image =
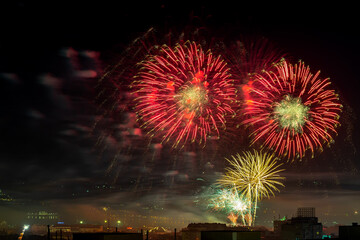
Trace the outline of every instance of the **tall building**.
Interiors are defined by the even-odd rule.
[[[274,234],[278,236],[282,240],[295,240],[318,239],[322,239],[322,224],[318,222],[318,218],[315,215],[315,208],[298,208],[297,213],[297,217],[293,217],[293,218],[282,221],[278,220],[279,221],[274,221]]]
[[[297,211],[297,217],[307,217],[312,218],[310,217],[315,217],[315,208],[313,207],[301,207],[303,208],[298,208]]]
[[[316,218],[308,217],[297,217],[291,219],[287,222],[281,226],[281,232],[280,236],[281,236],[280,240],[296,240],[317,239],[322,239],[322,224],[318,223],[318,219],[315,217]]]

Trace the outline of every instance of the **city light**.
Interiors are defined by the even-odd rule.
[[[26,230],[28,230],[30,226],[28,225],[24,225],[23,228],[22,232],[19,234],[18,240],[22,240],[23,237]]]

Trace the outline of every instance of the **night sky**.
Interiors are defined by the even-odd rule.
[[[187,36],[194,36],[194,32],[200,31],[203,36],[226,42],[237,40],[241,36],[254,36],[266,38],[296,61],[302,59],[314,72],[321,70],[321,78],[330,77],[332,86],[340,96],[343,107],[335,143],[321,153],[316,152],[314,158],[292,163],[285,163],[285,186],[273,199],[260,201],[257,224],[271,226],[271,220],[280,215],[291,217],[298,207],[316,207],[317,216],[327,226],[360,222],[360,141],[360,129],[357,124],[360,112],[359,102],[360,82],[359,76],[360,56],[357,7],[349,5],[330,5],[314,6],[305,2],[298,2],[297,6],[265,5],[242,3],[236,6],[222,1],[213,3],[200,2],[196,3],[183,2],[149,1],[145,5],[138,2],[112,4],[103,2],[76,4],[66,1],[51,1],[45,4],[15,1],[1,6],[0,71],[0,189],[12,202],[0,200],[0,219],[15,224],[23,224],[26,212],[43,210],[57,212],[66,223],[75,223],[81,218],[90,223],[101,223],[104,218],[103,207],[133,211],[143,215],[182,216],[189,222],[229,222],[224,214],[209,211],[204,203],[208,189],[225,167],[224,157],[228,157],[237,152],[248,149],[243,140],[229,144],[221,144],[211,140],[206,148],[197,147],[174,150],[155,141],[149,143],[136,122],[134,112],[126,106],[126,91],[118,93],[125,99],[114,116],[104,114],[104,109],[99,108],[99,91],[110,88],[106,82],[99,84],[99,79],[111,66],[121,63],[115,74],[121,76],[121,70],[131,71],[139,56],[136,39],[144,39],[147,44],[164,43],[167,34],[171,31],[174,40],[183,33]],[[103,107],[110,107],[110,95]]]

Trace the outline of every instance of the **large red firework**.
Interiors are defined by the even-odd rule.
[[[329,143],[333,141],[332,135],[336,134],[335,128],[339,123],[338,121],[341,108],[338,97],[334,90],[329,89],[330,82],[329,78],[323,79],[319,78],[320,70],[314,76],[310,71],[309,67],[305,66],[303,62],[293,65],[284,60],[274,65],[273,71],[266,71],[255,75],[253,81],[250,81],[243,89],[245,98],[245,115],[247,119],[243,121],[244,124],[252,127],[251,133],[252,143],[260,142],[265,146],[281,155],[287,155],[288,159],[302,158],[308,148],[313,154],[316,149],[322,150],[323,143]]]
[[[193,42],[188,41],[182,44],[178,44],[173,48],[165,45],[161,47],[158,53],[148,56],[144,61],[140,63],[140,70],[132,86],[135,88],[134,92],[136,95],[136,109],[138,118],[142,123],[142,127],[147,132],[150,137],[157,136],[161,137],[162,142],[171,141],[173,147],[183,146],[186,142],[197,142],[202,145],[205,144],[208,137],[220,137],[220,129],[224,129],[226,125],[227,119],[235,114],[233,107],[236,100],[235,96],[236,92],[227,65],[220,56],[215,57],[211,51],[204,52],[201,46]]]

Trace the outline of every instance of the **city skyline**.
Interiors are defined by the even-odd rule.
[[[237,130],[233,134],[239,136],[230,143],[210,139],[204,148],[190,145],[178,150],[156,140],[150,142],[136,120],[135,111],[128,110],[125,102],[116,107],[122,110],[118,116],[99,121],[103,116],[96,103],[98,82],[108,65],[121,61],[135,61],[135,39],[148,40],[147,34],[157,37],[156,41],[162,42],[170,31],[175,37],[183,33],[190,36],[197,31],[225,42],[237,41],[241,36],[264,37],[287,54],[286,58],[296,62],[301,59],[315,72],[321,70],[321,78],[331,77],[331,86],[339,95],[343,106],[338,133],[330,147],[324,147],[323,151],[315,151],[314,158],[306,157],[301,161],[289,162],[283,159],[285,171],[280,175],[285,177],[284,185],[274,197],[258,202],[256,225],[270,226],[275,217],[291,216],[297,207],[315,207],[320,222],[327,226],[360,222],[360,179],[359,142],[360,132],[357,123],[360,111],[358,103],[359,85],[357,67],[359,63],[356,24],[357,16],[349,14],[345,17],[340,17],[334,13],[353,11],[347,7],[311,10],[304,6],[291,13],[280,11],[251,11],[241,14],[227,6],[200,3],[189,6],[180,6],[160,1],[139,7],[132,3],[109,6],[105,4],[84,6],[79,4],[70,9],[66,3],[41,5],[18,2],[9,6],[9,12],[23,21],[13,23],[5,28],[6,36],[1,42],[0,69],[2,107],[0,155],[0,221],[21,224],[26,213],[40,211],[56,212],[67,223],[77,223],[81,220],[91,223],[101,223],[106,217],[105,207],[113,211],[124,210],[144,216],[182,217],[186,226],[190,222],[219,222],[230,223],[226,215],[207,208],[206,194],[227,165],[225,158],[242,151],[252,150],[248,145],[249,139]],[[104,11],[110,12],[106,18],[93,17]],[[53,24],[50,29],[42,25],[46,18]],[[309,17],[297,21],[302,11],[306,11]],[[44,18],[39,21],[31,17],[33,13]],[[243,7],[250,10],[256,7],[249,3]]]

